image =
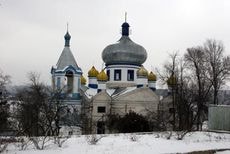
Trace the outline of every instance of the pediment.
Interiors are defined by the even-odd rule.
[[[148,101],[152,101],[157,102],[155,101],[159,102],[159,98],[156,94],[155,92],[148,88],[138,88],[136,89],[135,89],[131,91],[124,94],[120,94],[120,95],[115,97],[114,99],[118,101],[134,101],[134,100],[139,102]]]
[[[102,91],[98,93],[93,97],[94,102],[95,101],[110,101],[111,99],[111,98],[106,91]]]

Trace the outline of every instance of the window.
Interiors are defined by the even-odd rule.
[[[80,89],[81,81],[80,83],[80,78],[78,78],[78,84],[77,82],[78,89]]]
[[[57,89],[60,89],[61,87],[61,78],[59,76],[57,79]]]
[[[55,89],[55,78],[56,77],[52,76],[52,88]]]
[[[110,79],[110,70],[107,70],[108,82]]]
[[[73,92],[73,77],[74,79],[73,72],[71,71],[67,71],[65,75],[67,78],[67,92],[68,94]]]
[[[127,80],[130,81],[134,81],[134,70],[128,70],[127,76]]]
[[[114,73],[114,80],[116,81],[120,81],[121,79],[121,70],[115,70]]]
[[[98,106],[97,111],[99,113],[105,113],[106,111],[106,107],[102,106]]]

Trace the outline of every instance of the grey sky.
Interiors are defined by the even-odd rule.
[[[7,74],[11,75],[14,84],[22,84],[27,82],[26,76],[27,72],[32,71],[40,72],[43,81],[50,85],[50,72],[51,66],[56,64],[64,46],[64,35],[66,32],[66,23],[69,22],[69,31],[71,35],[71,49],[79,66],[82,68],[85,78],[89,69],[94,65],[100,70],[102,66],[101,52],[109,44],[115,43],[120,37],[120,27],[124,20],[124,12],[128,11],[128,23],[130,24],[132,32],[131,39],[135,42],[143,46],[148,52],[148,57],[144,65],[148,70],[156,67],[160,67],[168,57],[168,53],[175,51],[180,51],[181,55],[185,52],[186,48],[202,44],[208,38],[213,38],[223,41],[227,54],[230,54],[230,0],[112,0],[14,0],[0,0],[0,68]]]

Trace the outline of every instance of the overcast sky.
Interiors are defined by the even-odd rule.
[[[82,68],[85,78],[89,69],[94,65],[99,71],[102,67],[102,63],[101,54],[104,48],[108,45],[116,42],[120,37],[121,24],[124,22],[124,13],[128,13],[127,21],[130,24],[132,33],[130,37],[135,42],[143,46],[148,51],[148,57],[144,65],[149,70],[161,66],[168,59],[168,54],[178,50],[182,56],[188,47],[200,45],[208,38],[214,38],[218,40],[222,40],[225,46],[226,53],[230,55],[230,0],[0,0],[0,69],[6,74],[11,75],[13,84],[23,84],[27,82],[26,73],[33,71],[41,73],[41,80],[50,85],[50,70],[52,66],[56,64],[64,46],[64,36],[66,32],[66,23],[69,22],[69,31],[71,35],[71,50],[78,64]]]

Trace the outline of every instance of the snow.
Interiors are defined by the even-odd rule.
[[[136,87],[126,87],[125,89],[120,92],[116,94],[113,94],[113,97],[115,97],[123,95],[132,91],[138,88]]]
[[[46,145],[47,147],[43,150],[35,150],[32,144],[24,151],[20,151],[16,144],[12,144],[8,147],[7,154],[43,154],[47,153],[52,154],[98,154],[138,154],[142,153],[145,154],[152,153],[156,154],[165,153],[171,153],[186,152],[207,150],[214,149],[230,149],[230,134],[225,133],[203,132],[194,132],[186,134],[183,140],[177,140],[177,133],[173,133],[171,138],[168,141],[167,137],[170,134],[167,132],[163,132],[159,133],[155,132],[150,134],[118,134],[102,135],[104,136],[97,135],[98,138],[102,137],[97,143],[96,145],[89,144],[89,138],[93,136],[88,136],[84,135],[78,136],[74,136],[70,138],[65,142],[61,148],[56,145],[51,141]],[[221,152],[218,152],[218,154],[225,154],[230,153],[230,151],[225,151]],[[134,141],[130,139],[134,137]]]
[[[106,91],[110,97],[115,91],[115,89],[106,89]]]
[[[120,92],[116,94],[114,94],[114,93],[116,89],[106,89],[106,91],[110,97],[111,96],[116,97],[116,96],[123,95],[136,89],[138,88],[136,87],[128,87],[126,88]],[[88,98],[92,98],[94,96],[98,93],[97,90],[97,89],[90,88],[88,89],[87,89],[85,93]]]
[[[87,89],[85,93],[88,98],[90,98],[96,95],[97,93],[97,89],[96,89],[91,88]]]
[[[136,87],[127,87],[125,91],[121,94],[119,95],[123,95],[132,91],[138,88]]]

